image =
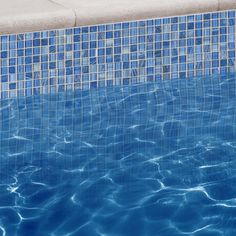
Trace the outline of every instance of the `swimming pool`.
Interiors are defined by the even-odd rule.
[[[117,86],[87,90],[46,95],[42,95],[2,100],[0,108],[1,127],[0,132],[0,190],[0,235],[32,235],[36,236],[49,235],[81,235],[85,236],[106,235],[112,236],[197,235],[231,236],[236,234],[236,163],[235,159],[236,149],[236,75],[224,76],[226,77],[161,80],[156,82],[124,86]]]

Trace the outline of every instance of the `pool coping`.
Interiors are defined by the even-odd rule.
[[[91,25],[110,24],[119,22],[136,21],[150,19],[176,16],[220,11],[233,9],[236,8],[236,0],[172,0],[171,3],[162,1],[150,0],[142,1],[144,0],[111,0],[98,0],[90,2],[86,0],[32,0],[24,0],[19,2],[14,0],[5,1],[1,0],[0,19],[0,35],[18,34],[22,33],[67,28],[88,26]]]

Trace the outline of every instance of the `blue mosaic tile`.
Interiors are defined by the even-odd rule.
[[[83,89],[96,88],[100,86],[127,85],[134,83],[164,79],[178,78],[183,79],[187,77],[206,76],[235,72],[236,68],[235,61],[236,51],[236,10],[217,12],[202,14],[127,22],[93,26],[37,32],[14,35],[6,35],[0,36],[0,97],[5,98],[20,96],[29,96],[34,94],[53,93],[70,89]]]

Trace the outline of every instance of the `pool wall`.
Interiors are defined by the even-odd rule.
[[[0,70],[1,78],[0,95],[1,99],[20,96],[29,96],[39,94],[54,93],[67,90],[80,89],[88,89],[102,86],[125,85],[155,80],[166,79],[224,75],[236,71],[235,57],[236,45],[236,10],[231,10],[217,12],[196,14],[184,16],[171,17],[116,23],[77,27],[36,32],[5,35],[0,36]]]

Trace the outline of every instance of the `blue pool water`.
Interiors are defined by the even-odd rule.
[[[229,236],[236,235],[236,76],[216,78],[183,79],[120,87],[102,88],[85,91],[69,92],[56,95],[39,96],[1,101],[0,109],[0,235],[18,236],[81,236],[179,236],[183,235],[206,236]]]

